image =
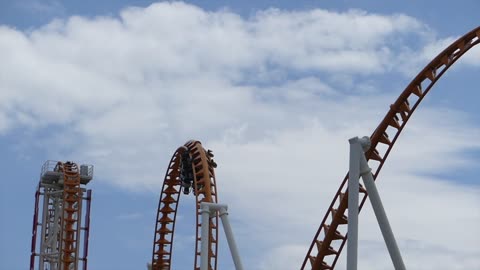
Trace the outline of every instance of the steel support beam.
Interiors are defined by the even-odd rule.
[[[220,204],[205,202],[200,203],[202,217],[201,240],[201,266],[200,270],[208,270],[209,262],[209,252],[208,248],[209,234],[210,216],[218,212],[221,219],[224,230],[231,254],[236,270],[243,270],[243,266],[241,262],[239,254],[228,217],[228,205],[224,204]]]
[[[359,211],[358,207],[359,203],[359,189],[360,167],[359,159],[360,159],[363,152],[358,136],[349,140],[350,146],[349,174],[348,183],[348,235],[347,242],[347,270],[357,270],[358,254],[358,219]]]
[[[360,139],[357,136],[349,140],[350,144],[350,167],[348,183],[348,230],[347,263],[347,270],[357,270],[358,256],[358,213],[359,179],[361,176],[367,190],[375,215],[394,266],[396,270],[406,270],[404,263],[390,225],[384,208],[374,181],[372,173],[364,153],[369,149],[371,143],[369,137],[364,137]]]
[[[361,155],[360,163],[362,178],[369,196],[372,206],[389,253],[395,269],[398,270],[406,270],[402,257],[389,222],[384,208],[378,191],[375,184],[371,170],[364,155]]]

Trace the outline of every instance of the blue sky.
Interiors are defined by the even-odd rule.
[[[246,267],[253,269],[297,269],[326,208],[347,168],[348,138],[371,133],[396,97],[423,66],[449,43],[478,25],[479,1],[459,1],[454,7],[446,1],[412,1],[381,3],[374,1],[198,1],[155,3],[147,1],[20,1],[0,0],[0,166],[3,178],[0,194],[0,269],[24,269],[28,266],[35,187],[44,160],[72,160],[96,165],[96,175],[90,186],[93,192],[89,269],[142,269],[151,256],[155,214],[161,182],[170,156],[177,147],[192,138],[200,140],[216,153],[220,201],[230,204],[233,226]],[[379,187],[409,269],[436,269],[440,266],[467,270],[480,267],[479,230],[480,188],[475,176],[480,155],[477,78],[480,70],[480,51],[477,47],[467,54],[441,79],[411,120],[385,167]],[[368,206],[361,218],[360,268],[389,269],[389,261],[372,213]],[[189,269],[192,253],[193,209],[186,198],[176,237],[176,269]],[[219,269],[233,269],[224,242]]]

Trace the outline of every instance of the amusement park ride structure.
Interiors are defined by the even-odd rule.
[[[431,61],[411,82],[390,107],[389,111],[370,137],[368,150],[357,158],[364,156],[363,168],[371,166],[367,173],[363,171],[358,171],[358,176],[362,175],[366,188],[357,181],[358,187],[350,196],[357,194],[362,197],[351,201],[349,206],[349,174],[345,176],[326,213],[313,239],[302,264],[299,270],[330,270],[334,269],[347,239],[347,232],[357,225],[348,227],[350,220],[359,213],[367,199],[368,195],[375,193],[374,181],[378,176],[389,155],[406,124],[418,106],[441,76],[463,55],[480,42],[480,27],[477,27],[454,42]],[[216,183],[214,173],[214,167],[210,163],[212,155],[201,147],[200,142],[191,141],[176,151],[168,167],[160,196],[155,233],[152,261],[152,270],[172,269],[171,260],[176,213],[182,184],[181,167],[186,165],[180,160],[181,153],[188,151],[192,161],[192,166],[195,176],[191,182],[195,189],[197,216],[195,257],[194,270],[200,269],[197,258],[201,255],[199,249],[203,237],[199,237],[201,208],[200,204],[205,201],[217,203]],[[396,270],[401,270],[405,269],[392,232],[380,201],[378,194],[371,199],[376,216]],[[217,269],[218,231],[217,232],[218,215],[210,218],[209,234],[208,243],[202,243],[209,246],[209,262],[208,269]],[[348,270],[356,269],[356,259],[352,260]],[[349,254],[355,257],[356,246]],[[353,243],[350,248],[357,244]]]
[[[299,270],[333,270],[344,246],[349,238],[347,252],[347,270],[356,270],[358,227],[358,214],[369,196],[393,263],[396,270],[404,270],[405,268],[374,182],[377,178],[395,143],[415,110],[440,77],[465,53],[480,42],[480,27],[477,27],[454,42],[430,62],[411,82],[392,105],[384,118],[370,137],[350,139],[351,148],[350,168],[333,199],[313,239],[302,264]],[[218,204],[218,195],[215,174],[216,165],[212,151],[204,149],[200,142],[192,140],[177,149],[170,160],[161,190],[156,219],[153,243],[152,260],[149,266],[150,270],[172,270],[172,251],[178,206],[181,194],[192,194],[196,199],[196,232],[193,270],[216,270],[218,249],[218,219],[221,218],[236,269],[243,269],[240,261],[227,216],[227,205]],[[93,168],[89,166],[58,162],[58,167],[47,162],[42,169],[41,179],[36,194],[30,270],[34,270],[35,258],[39,257],[39,270],[77,270],[79,261],[83,261],[83,270],[86,270],[91,192],[80,186],[91,180]],[[83,255],[79,256],[80,230],[85,230]],[[83,227],[81,217],[83,200],[86,200],[87,209]],[[38,218],[40,196],[43,196],[42,218]],[[42,227],[40,239],[37,231],[38,226]],[[358,177],[362,177],[365,186],[359,183]],[[40,250],[36,251],[35,246],[40,241]]]
[[[35,261],[38,256],[38,270],[79,270],[79,264],[83,264],[82,270],[87,270],[88,243],[90,215],[91,190],[86,190],[84,186],[88,184],[93,178],[93,165],[78,165],[72,162],[46,161],[42,168],[39,182],[35,196],[35,204],[33,222],[30,270],[35,270]],[[85,219],[82,219],[82,212],[86,205]],[[84,246],[83,251],[80,255],[80,245]],[[40,234],[37,233],[40,226]]]
[[[370,137],[371,144],[369,150],[364,153],[372,168],[373,180],[377,178],[393,147],[407,123],[421,102],[439,79],[457,60],[472,48],[480,43],[480,27],[477,27],[454,42],[434,58],[410,83],[400,95],[394,103],[390,105],[390,109]],[[348,219],[346,212],[348,205],[348,173],[347,173],[332,201],[315,235],[300,269],[327,270],[334,269],[343,248],[347,239],[347,229]],[[359,189],[361,196],[357,211],[361,210],[368,196],[367,190],[360,184]]]

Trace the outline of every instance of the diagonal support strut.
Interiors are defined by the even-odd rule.
[[[358,246],[358,207],[359,185],[359,179],[361,176],[367,190],[372,206],[392,261],[396,270],[406,270],[405,266],[388,219],[379,194],[375,184],[373,176],[364,153],[370,148],[370,139],[366,137],[361,138],[355,137],[349,140],[350,144],[350,164],[348,194],[348,225],[347,270],[357,270]]]

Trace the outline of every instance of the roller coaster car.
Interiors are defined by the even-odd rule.
[[[209,162],[210,164],[213,168],[217,168],[217,164],[214,160],[214,158],[213,160],[214,155],[212,151],[213,150],[207,150],[207,154],[209,158]]]
[[[183,190],[184,194],[188,195],[190,192],[191,187],[194,180],[192,165],[192,161],[188,152],[187,151],[183,153],[182,152],[180,171],[180,178],[182,182]]]

